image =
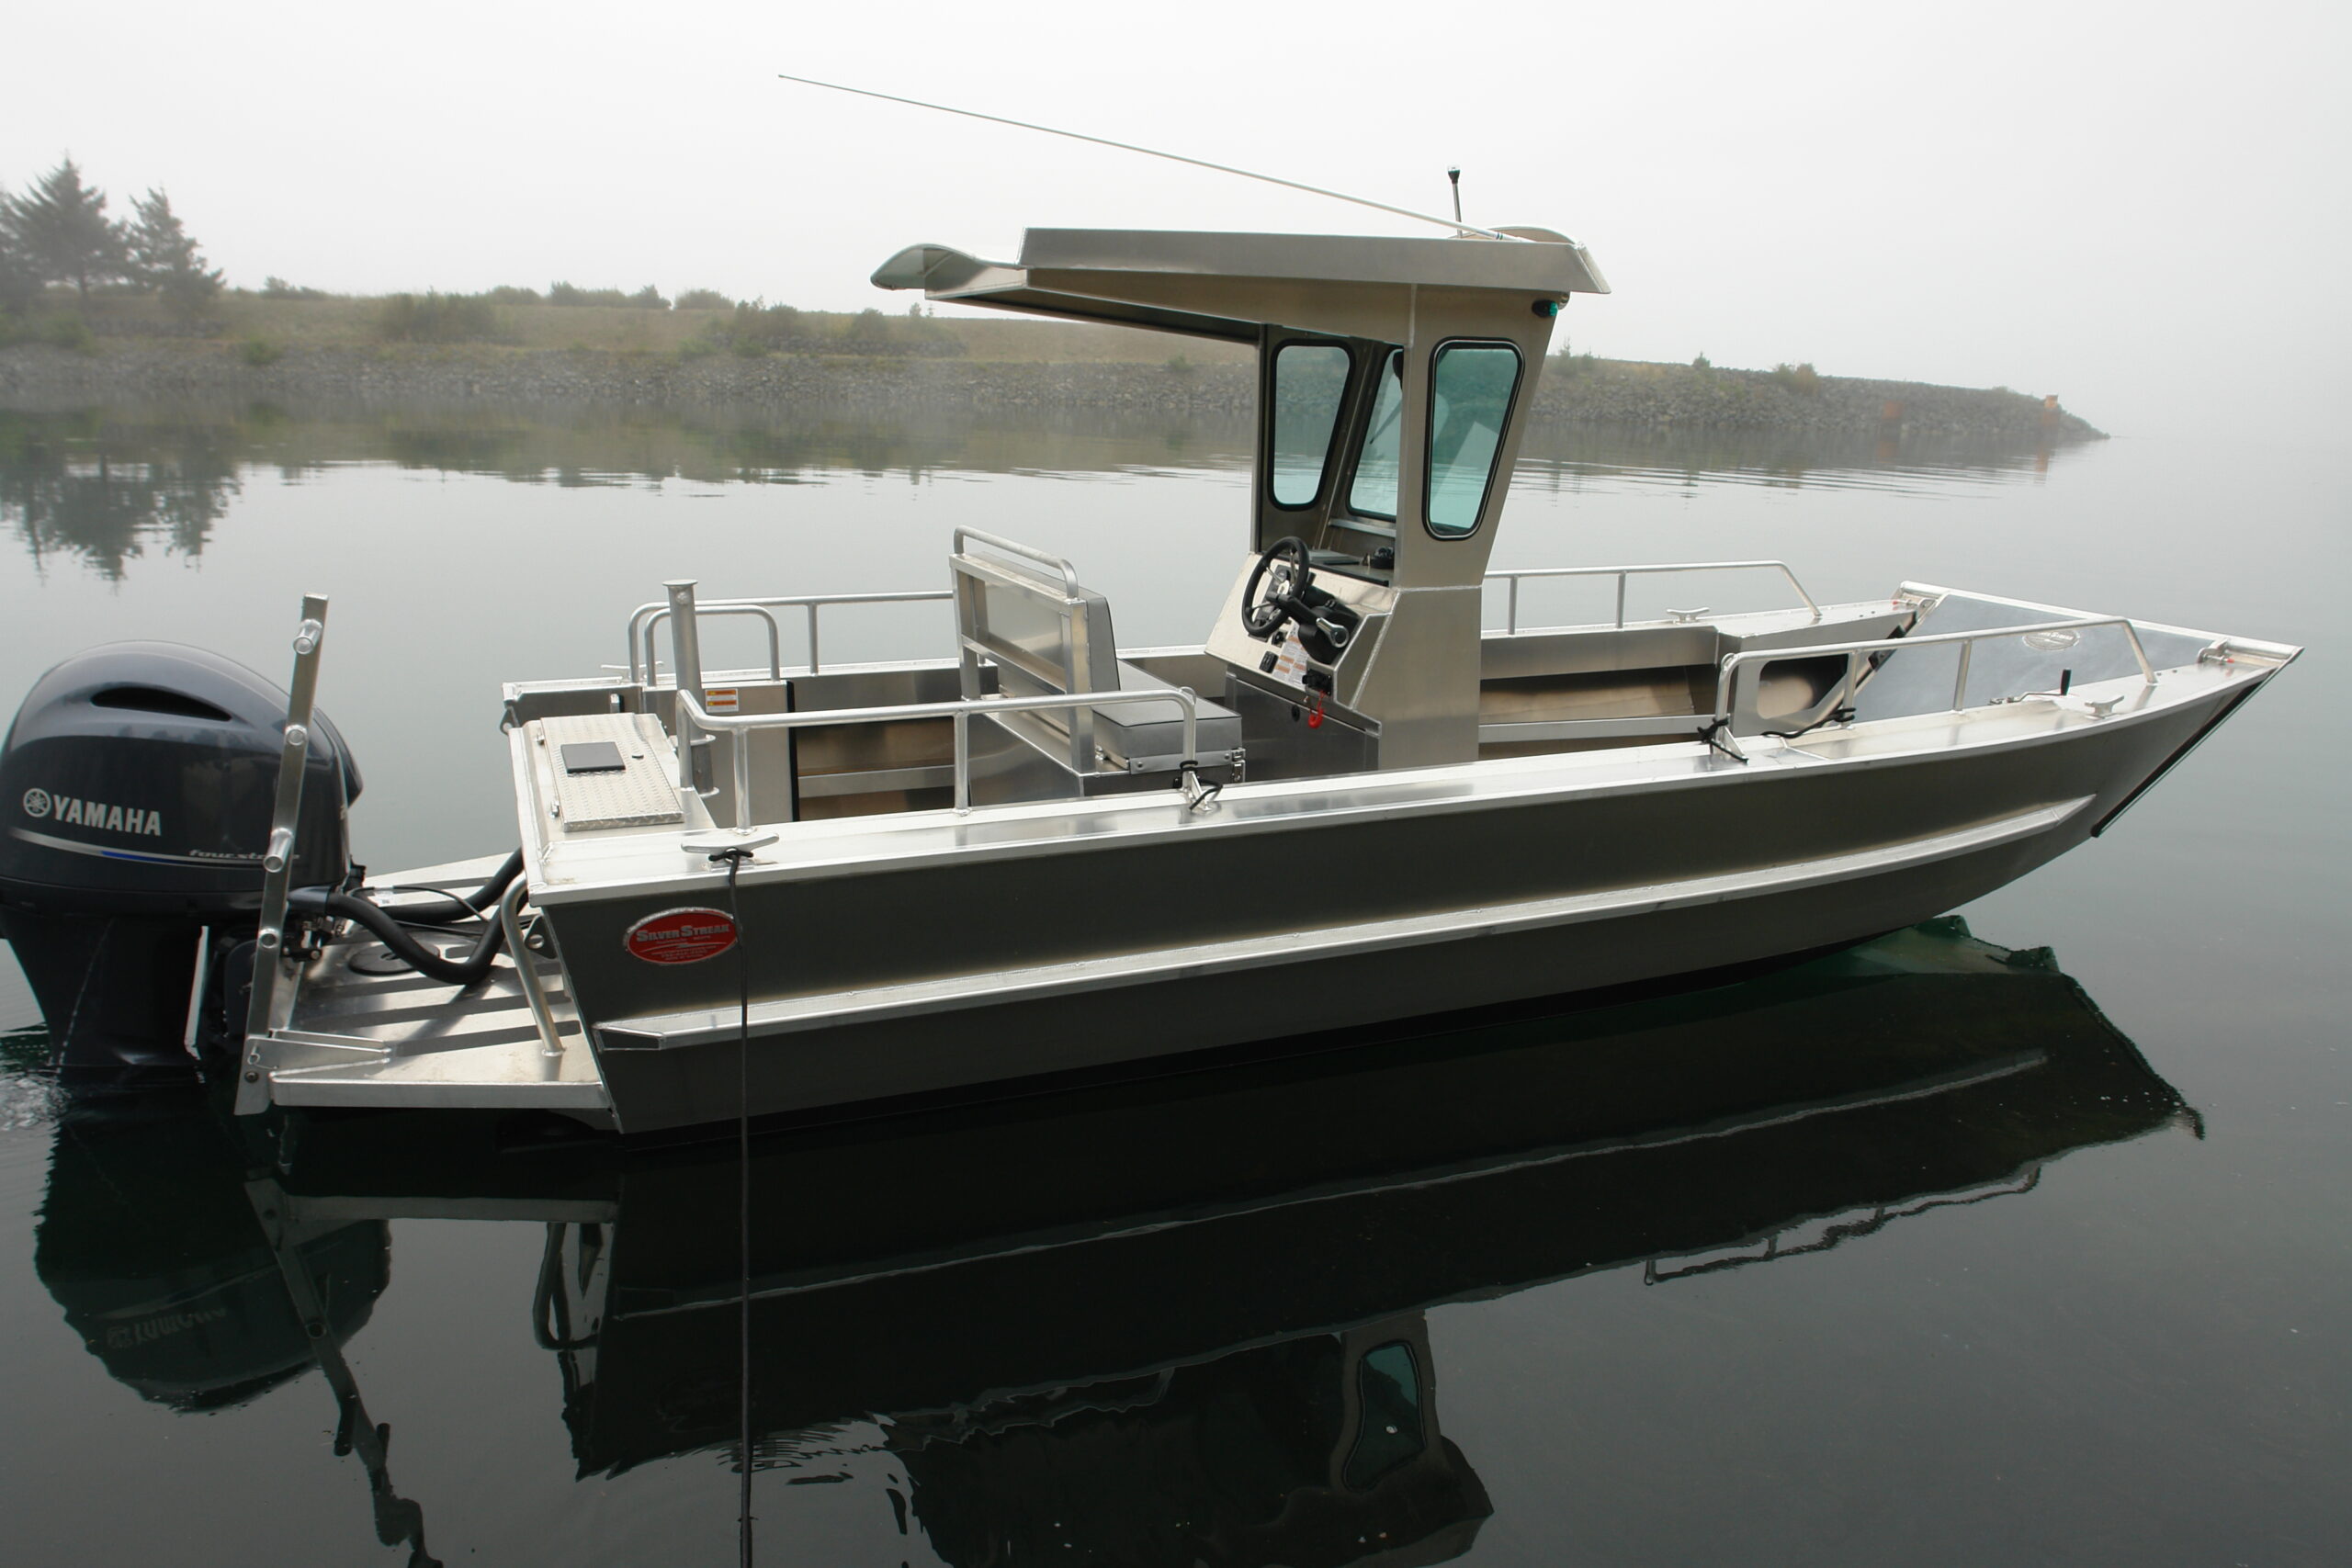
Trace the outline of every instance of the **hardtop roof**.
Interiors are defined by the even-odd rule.
[[[1609,288],[1583,247],[1542,230],[1510,231],[1526,238],[1407,238],[1155,231],[1030,229],[1017,263],[991,262],[941,244],[917,244],[900,251],[874,273],[872,282],[887,289],[922,289],[929,299],[1046,316],[1102,321],[1214,338],[1254,342],[1267,326],[1402,340],[1419,289],[1442,289],[1457,296],[1492,295],[1497,310],[1521,314],[1539,301],[1563,302],[1569,293],[1605,293]]]

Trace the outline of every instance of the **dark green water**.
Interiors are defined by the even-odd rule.
[[[1747,985],[1483,1021],[1349,1055],[763,1141],[754,1158],[754,1509],[763,1560],[856,1563],[2341,1562],[2352,1551],[2342,1479],[2352,1458],[2352,1095],[2344,1019],[2346,740],[2330,705],[2351,489],[2326,453],[2124,440],[2047,453],[1555,434],[1532,444],[1496,566],[1781,556],[1822,599],[1882,595],[1907,578],[2310,645],[2308,655],[2103,838],[1941,925]],[[38,1022],[12,968],[0,970],[0,1509],[11,1562],[720,1562],[736,1551],[734,1163],[720,1153],[527,1145],[479,1122],[390,1117],[306,1125],[292,1146],[254,1147],[192,1104],[105,1117],[65,1111],[40,1079]],[[357,847],[375,864],[480,854],[512,842],[496,685],[619,660],[626,614],[675,575],[723,592],[930,587],[959,523],[1051,546],[1111,596],[1124,643],[1199,641],[1244,549],[1243,429],[1115,419],[777,426],[754,419],[187,409],[0,416],[0,694],[81,646],[133,636],[201,642],[278,676],[299,592],[334,596],[324,697],[368,772]],[[827,623],[829,659],[947,644],[931,611]],[[1651,605],[1751,603],[1758,586],[1681,581]],[[1530,619],[1584,618],[1564,587],[1530,590]]]

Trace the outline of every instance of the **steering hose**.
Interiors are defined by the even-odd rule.
[[[487,883],[470,894],[461,894],[436,887],[395,887],[396,891],[433,894],[447,901],[446,909],[428,906],[401,908],[397,917],[410,924],[431,924],[447,920],[463,920],[478,917],[495,903],[523,869],[523,852],[518,848],[503,862]]]
[[[389,911],[369,901],[337,891],[316,887],[293,891],[288,897],[288,911],[308,915],[330,915],[352,920],[377,937],[400,959],[426,977],[458,986],[472,985],[487,976],[503,942],[503,922],[492,919],[469,953],[463,960],[449,960],[423,946]],[[511,869],[503,877],[508,884],[513,880]],[[519,852],[512,865],[519,871]]]

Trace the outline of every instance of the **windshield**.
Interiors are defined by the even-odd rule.
[[[1272,379],[1271,492],[1275,504],[1287,508],[1311,505],[1318,495],[1346,387],[1350,360],[1348,350],[1338,344],[1293,342],[1276,350]]]

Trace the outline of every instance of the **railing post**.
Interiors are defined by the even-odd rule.
[[[295,658],[280,755],[271,829],[263,858],[264,885],[235,1113],[257,1113],[269,1103],[264,1042],[283,1022],[281,1003],[291,976],[286,952],[286,922],[300,840],[300,809],[311,740],[317,679],[328,601],[323,595],[306,595],[293,643]]]
[[[808,668],[811,674],[816,673],[820,667],[819,637],[819,604],[812,599],[806,606],[808,626]]]
[[[1615,627],[1622,630],[1625,624],[1625,607],[1629,572],[1620,571],[1616,575]]]
[[[540,1039],[542,1057],[560,1059],[564,1048],[542,980],[526,946],[519,912],[528,895],[527,880],[517,876],[500,899],[497,913],[505,939],[506,946]]]
[[[682,697],[690,692],[696,704],[705,702],[694,579],[666,581],[664,585],[669,600],[675,687]],[[683,705],[679,708],[678,739],[679,787],[691,790],[696,787],[693,757],[694,744],[688,731],[690,716]]]
[[[1515,635],[1517,627],[1521,578],[1512,574],[1508,581],[1507,635]]]
[[[1961,642],[1952,705],[1953,711],[1962,711],[1965,707],[1965,696],[1974,643],[1973,639]]]
[[[955,763],[954,808],[959,815],[970,812],[969,750],[968,712],[959,708],[952,716]]]

